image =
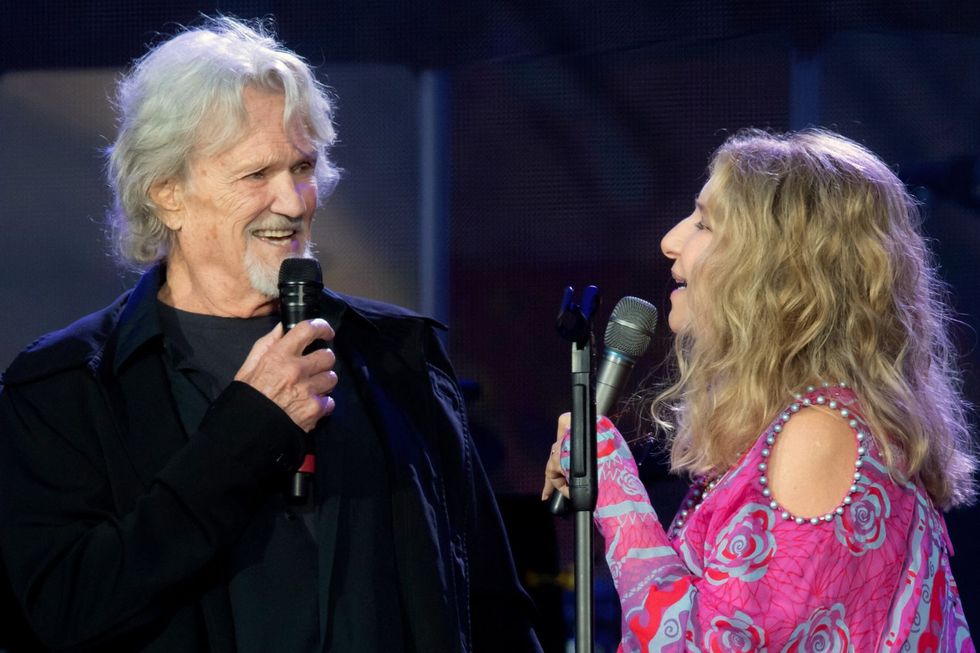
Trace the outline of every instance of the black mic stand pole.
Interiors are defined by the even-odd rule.
[[[558,330],[562,337],[572,342],[571,363],[572,395],[569,483],[571,508],[575,515],[575,531],[576,653],[591,653],[594,649],[593,564],[593,515],[597,500],[597,453],[594,384],[594,363],[592,351],[592,320],[600,301],[598,289],[594,286],[587,286],[582,294],[582,302],[577,306],[572,300],[573,289],[569,286],[565,291],[561,311],[558,318]]]

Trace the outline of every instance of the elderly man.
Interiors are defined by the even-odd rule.
[[[150,51],[119,84],[119,136],[110,151],[109,172],[116,199],[112,225],[122,260],[147,270],[135,288],[108,307],[36,342],[9,365],[0,402],[0,548],[13,591],[37,637],[49,648],[158,651],[538,651],[498,513],[469,436],[454,375],[428,320],[403,309],[324,291],[321,318],[306,321],[284,334],[277,313],[277,274],[284,258],[309,256],[310,228],[318,199],[337,179],[326,153],[334,138],[328,98],[303,61],[277,43],[265,29],[222,18],[182,33]],[[312,495],[305,504],[289,501],[284,492],[311,435],[318,463]],[[332,349],[310,349],[315,340],[332,341]]]

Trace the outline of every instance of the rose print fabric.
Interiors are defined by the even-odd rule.
[[[851,390],[841,387],[822,387],[808,391],[774,421],[736,465],[709,487],[693,487],[668,532],[664,531],[639,480],[636,465],[623,438],[606,417],[598,423],[599,499],[594,521],[605,540],[606,558],[622,604],[622,640],[619,651],[801,651],[906,651],[975,652],[949,567],[950,546],[942,518],[923,491],[915,482],[899,483],[889,478]],[[819,518],[803,519],[784,511],[766,487],[766,462],[784,423],[805,406],[817,403],[837,409],[855,432],[855,482],[837,510]],[[563,464],[567,466],[567,437],[563,444]]]

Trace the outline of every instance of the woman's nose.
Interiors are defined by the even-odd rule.
[[[684,220],[675,225],[672,229],[665,234],[661,241],[661,249],[663,253],[667,258],[672,259],[678,258],[680,250],[680,245],[682,241],[682,232],[684,225]]]

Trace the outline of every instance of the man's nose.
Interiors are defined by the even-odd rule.
[[[274,213],[294,218],[298,218],[304,216],[307,210],[307,203],[302,192],[304,183],[295,179],[289,174],[285,174],[276,179],[274,189],[275,196],[270,210]]]

